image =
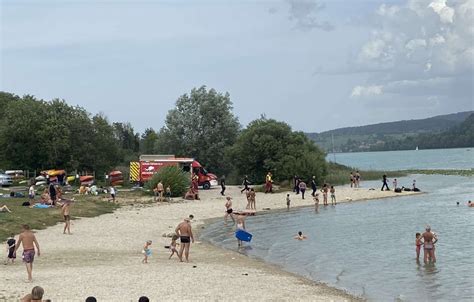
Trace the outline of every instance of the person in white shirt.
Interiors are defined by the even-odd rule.
[[[32,200],[35,198],[35,188],[34,184],[29,187],[29,191],[28,196],[29,194],[29,199]]]

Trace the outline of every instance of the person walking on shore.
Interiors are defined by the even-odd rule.
[[[15,254],[17,251],[21,244],[23,248],[23,254],[22,258],[26,266],[28,278],[28,282],[32,282],[32,275],[33,265],[35,254],[35,246],[37,251],[38,256],[40,256],[40,249],[39,244],[34,234],[30,229],[29,225],[22,225],[22,233],[20,233],[19,238],[15,248]]]
[[[245,176],[242,184],[244,187],[241,191],[242,194],[245,191],[249,192],[247,191],[249,191],[249,187],[250,183],[248,179],[248,177],[246,174]]]
[[[384,173],[383,178],[383,184],[381,190],[382,191],[384,191],[384,187],[386,187],[387,192],[388,191],[390,190],[388,186],[387,179],[387,177]]]
[[[189,218],[185,218],[184,221],[179,224],[175,230],[175,232],[179,237],[180,235],[180,240],[181,244],[180,249],[178,256],[181,262],[183,262],[183,253],[184,253],[186,261],[187,262],[189,262],[189,252],[191,243],[194,243],[194,239],[192,231],[192,229]]]
[[[64,227],[63,234],[66,234],[66,230],[70,236],[71,235],[70,228],[71,221],[70,220],[70,210],[72,202],[74,202],[74,200],[67,200],[63,199],[61,202],[61,213],[64,219],[65,224]]]
[[[226,208],[226,212],[224,218],[224,222],[226,226],[227,224],[227,217],[230,216],[234,224],[235,224],[235,220],[233,216],[232,201],[231,197],[226,197],[226,202],[225,206]]]
[[[225,176],[226,175],[223,175],[220,180],[221,190],[220,194],[223,196],[225,196],[226,185]]]
[[[313,176],[311,182],[312,194],[310,194],[314,197],[317,190],[317,186],[315,176]]]
[[[299,185],[299,189],[302,195],[302,199],[304,199],[305,192],[307,187],[305,182],[304,181],[300,181]]]

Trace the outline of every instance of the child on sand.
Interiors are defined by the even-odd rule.
[[[15,259],[16,259],[15,247],[16,241],[14,238],[14,234],[11,234],[10,238],[7,239],[7,260],[5,264],[6,264],[11,261],[12,265],[13,264]]]
[[[331,201],[332,205],[336,205],[337,203],[336,201],[335,190],[334,186],[331,186],[330,190],[331,196]]]
[[[420,233],[416,233],[416,239],[415,243],[416,247],[416,259],[419,260],[420,253],[421,249],[421,247],[423,244],[422,238]]]
[[[149,240],[145,243],[142,253],[144,254],[144,260],[143,258],[142,263],[148,263],[148,257],[150,257],[152,252],[150,247],[153,241]]]
[[[290,198],[290,194],[287,194],[286,201],[287,208],[289,211],[291,201]]]
[[[171,259],[174,254],[179,255],[178,252],[177,247],[178,243],[176,242],[179,237],[177,235],[173,235],[172,240],[170,244],[169,249],[171,253],[171,256],[170,254],[169,259]]]

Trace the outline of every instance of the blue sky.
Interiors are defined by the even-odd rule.
[[[129,121],[139,132],[150,126],[157,130],[163,125],[166,114],[179,96],[202,85],[231,94],[235,113],[243,125],[263,114],[269,117],[288,122],[294,129],[315,132],[341,127],[396,120],[418,118],[473,109],[473,65],[474,45],[473,1],[418,0],[414,1],[321,1],[315,0],[241,1],[27,1],[1,1],[1,57],[0,90],[22,95],[31,94],[43,99],[62,98],[72,105],[79,105],[94,113],[103,112],[112,121]]]

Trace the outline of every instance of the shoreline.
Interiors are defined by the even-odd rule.
[[[190,264],[167,259],[169,254],[162,246],[170,244],[168,239],[161,234],[173,232],[177,224],[190,214],[195,216],[193,227],[197,235],[210,223],[223,218],[225,198],[216,190],[200,191],[202,201],[184,201],[176,198],[172,203],[144,204],[135,203],[121,208],[112,213],[92,218],[83,218],[73,221],[72,235],[62,235],[62,223],[36,232],[42,251],[42,256],[37,259],[33,273],[34,282],[30,284],[21,282],[26,276],[25,267],[20,263],[4,266],[5,275],[2,279],[5,289],[0,291],[0,301],[10,301],[26,294],[37,284],[45,288],[45,297],[54,301],[83,301],[88,295],[95,295],[99,301],[136,301],[140,295],[146,295],[152,300],[250,300],[294,300],[294,296],[313,301],[363,301],[363,299],[341,290],[286,271],[275,265],[221,248],[205,241],[192,245]],[[287,208],[283,198],[288,192],[268,194],[257,193],[257,209],[264,215]],[[370,191],[364,188],[356,189],[335,187],[340,196],[351,195],[355,201],[397,196],[408,196],[410,192],[401,195],[388,191]],[[147,239],[153,239],[153,254],[148,265],[141,264],[141,248]],[[234,210],[246,202],[238,187],[229,186],[226,192],[230,196],[234,196]],[[292,197],[292,208],[312,206],[312,198],[308,193],[308,200],[302,201]],[[187,289],[182,289],[179,283],[187,283]],[[263,212],[261,208],[272,208]],[[142,202],[152,198],[144,197]],[[72,282],[64,282],[65,278]],[[349,202],[342,200],[338,203]]]

